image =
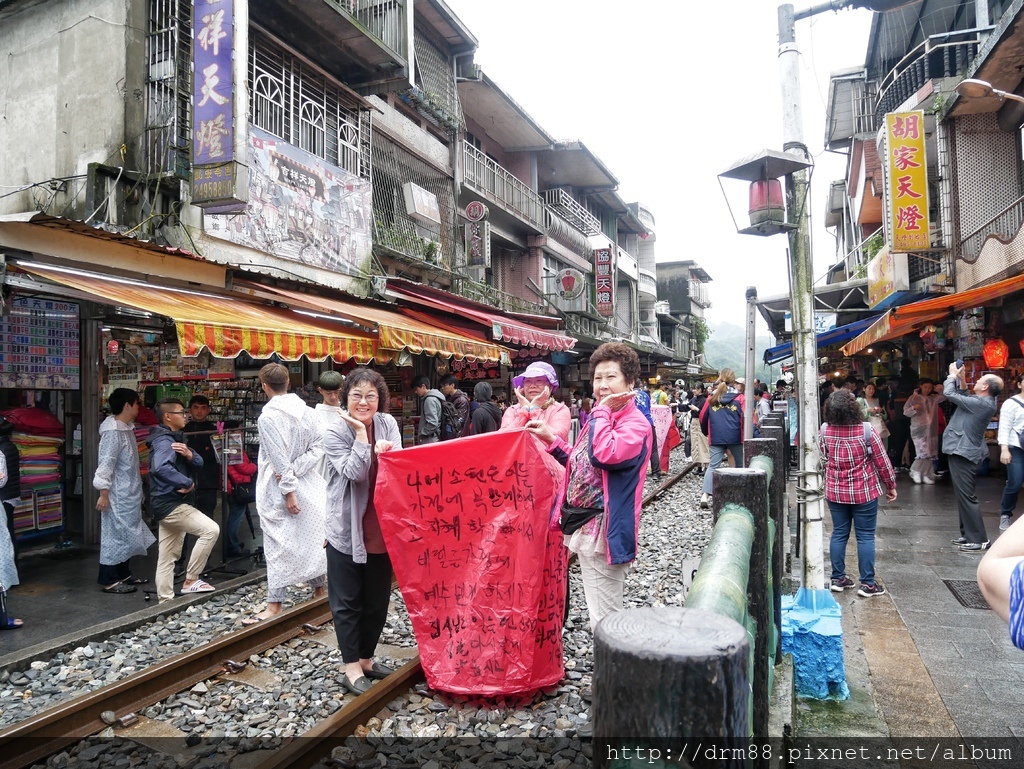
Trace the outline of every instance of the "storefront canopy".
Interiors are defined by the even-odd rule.
[[[841,326],[836,327],[826,332],[817,335],[817,344],[819,348],[844,342],[860,334],[876,321],[878,317],[871,317]],[[793,349],[792,342],[787,342],[768,349],[764,353],[764,363],[769,366],[793,356]]]
[[[376,335],[284,309],[253,304],[241,298],[169,287],[158,287],[142,282],[39,264],[18,263],[18,267],[33,274],[115,305],[129,307],[173,319],[176,327],[180,353],[185,356],[196,356],[205,346],[214,356],[231,358],[244,351],[256,359],[267,358],[275,354],[286,360],[297,360],[304,355],[313,360],[333,359],[340,363],[353,359],[359,363],[392,358],[393,353],[377,349]]]
[[[499,346],[450,331],[384,308],[358,304],[331,297],[315,296],[281,288],[259,284],[239,283],[235,286],[244,290],[263,291],[291,305],[305,308],[321,313],[334,314],[377,332],[379,348],[396,351],[408,350],[412,354],[438,355],[460,359],[479,360],[497,363],[509,361],[508,350]]]
[[[572,337],[544,330],[495,311],[489,310],[474,302],[459,299],[448,293],[422,285],[389,278],[387,284],[388,290],[396,293],[403,299],[426,308],[470,320],[491,330],[494,340],[550,351],[563,351],[572,349],[577,340]]]
[[[952,294],[935,297],[894,308],[875,320],[873,324],[853,340],[843,347],[843,353],[849,357],[877,342],[894,339],[946,318],[952,313],[967,309],[986,305],[994,300],[1018,291],[1024,288],[1024,273],[999,282]]]

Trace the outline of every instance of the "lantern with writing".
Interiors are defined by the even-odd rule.
[[[983,351],[983,356],[986,366],[991,369],[998,369],[1003,368],[1007,365],[1009,357],[1009,349],[1006,343],[1000,339],[990,339],[984,344]]]

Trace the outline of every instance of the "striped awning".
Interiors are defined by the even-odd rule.
[[[998,282],[951,294],[934,297],[894,308],[883,315],[869,328],[843,347],[843,353],[848,356],[853,355],[876,342],[894,339],[946,318],[952,313],[975,307],[985,306],[995,300],[1024,289],[1024,273]]]
[[[403,299],[434,311],[466,319],[481,325],[490,330],[495,340],[550,351],[565,351],[573,348],[577,340],[571,336],[542,329],[499,312],[484,309],[478,304],[433,288],[403,280],[391,278],[387,284],[389,290],[401,295]]]
[[[34,263],[19,262],[18,268],[111,304],[133,308],[173,319],[176,327],[180,353],[185,356],[196,356],[204,347],[217,357],[232,358],[244,351],[257,360],[276,354],[286,360],[298,360],[303,356],[318,361],[331,358],[340,363],[353,359],[359,363],[393,359],[394,353],[378,349],[376,335],[280,308],[254,304],[239,296],[229,296],[169,287],[160,287],[137,281]]]
[[[405,350],[413,354],[440,355],[444,357],[500,363],[510,361],[510,356],[505,348],[480,339],[475,339],[384,308],[350,302],[334,297],[317,296],[261,284],[238,282],[236,288],[257,293],[262,292],[286,302],[292,307],[300,307],[320,313],[334,314],[376,332],[379,348],[399,352]]]

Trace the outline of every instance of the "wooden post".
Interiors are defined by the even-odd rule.
[[[785,503],[786,469],[784,464],[782,428],[773,425],[761,429],[762,439],[749,442],[744,453],[745,457],[763,455],[771,458],[773,465],[773,472],[769,482],[768,495],[769,501],[768,512],[775,524],[771,567],[774,586],[774,616],[777,640],[775,654],[776,661],[781,659],[781,586],[784,558],[784,538],[787,532],[785,525]]]
[[[768,559],[768,475],[764,469],[730,469],[715,471],[714,508],[718,516],[721,505],[738,505],[746,509],[753,516],[754,528],[746,590],[748,611],[755,624],[753,687],[753,735],[759,738],[768,736],[769,678],[769,656],[768,652],[770,616],[769,602],[774,600],[768,589],[769,564]],[[747,446],[754,440],[745,442]]]
[[[749,646],[745,629],[732,619],[709,612],[677,607],[628,609],[608,615],[598,624],[595,634],[593,681],[593,766],[602,769],[618,762],[623,766],[635,753],[623,755],[623,748],[660,748],[662,760],[671,749],[671,763],[678,759],[684,744],[693,752],[698,744],[729,746],[745,744],[750,734],[747,711]],[[746,762],[735,756],[713,761],[703,755],[686,754],[685,758],[694,767],[744,767]]]

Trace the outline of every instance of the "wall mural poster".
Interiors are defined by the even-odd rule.
[[[372,190],[370,182],[286,143],[266,132],[249,126],[249,202],[244,215],[205,215],[204,226],[208,234],[284,258],[346,274],[365,274],[371,254]]]

